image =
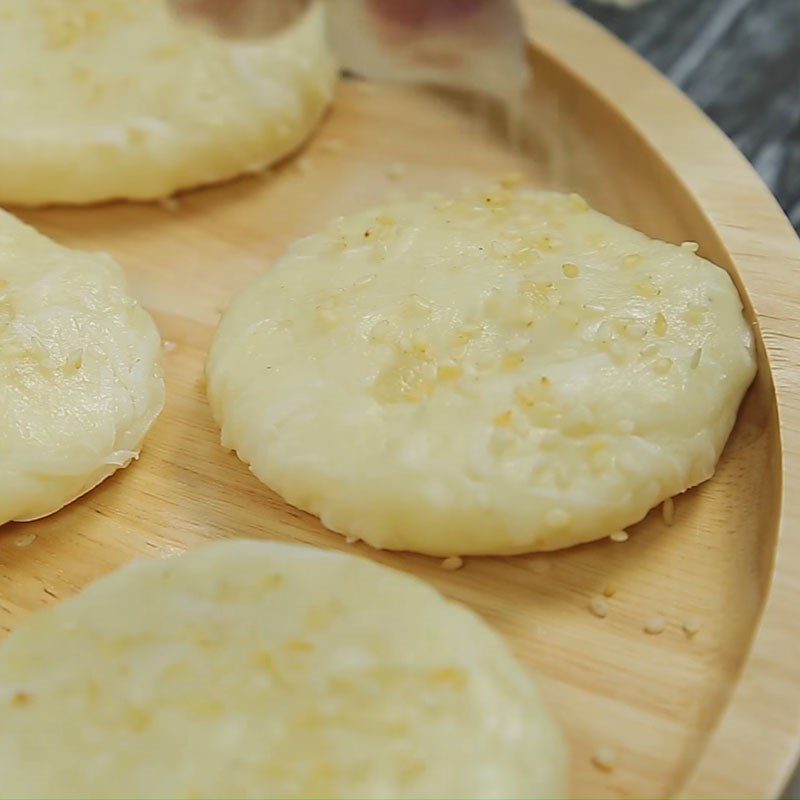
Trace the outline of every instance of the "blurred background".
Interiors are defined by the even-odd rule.
[[[655,0],[632,9],[622,9],[585,0],[574,0],[574,5],[596,19],[640,53],[682,89],[720,126],[753,164],[778,199],[796,229],[800,233],[800,0]]]

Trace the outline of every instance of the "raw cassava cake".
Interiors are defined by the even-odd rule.
[[[208,392],[224,445],[237,451],[253,473],[292,504],[319,515],[326,526],[379,547],[439,555],[504,554],[559,548],[610,535],[641,519],[657,503],[711,477],[755,368],[752,334],[729,274],[684,247],[655,241],[589,208],[581,197],[502,188],[395,204],[342,218],[296,244],[233,302],[222,321],[207,363]]]
[[[0,161],[0,202],[29,205],[52,203],[86,203],[114,198],[145,200],[263,168],[296,148],[314,128],[331,98],[337,72],[325,38],[323,10],[319,2],[282,34],[267,42],[227,42],[171,16],[166,0],[0,0]]]
[[[563,797],[565,765],[562,741],[526,671],[511,656],[503,642],[472,613],[444,599],[421,581],[359,558],[303,547],[240,540],[199,549],[183,556],[131,565],[51,610],[38,613],[0,646],[0,788],[6,797]]]
[[[127,292],[121,268],[109,255],[75,252],[59,246],[5,212],[0,212],[0,522],[37,518],[53,512],[85,492],[137,456],[146,433],[164,405],[164,386],[160,362],[160,340],[154,321]]]

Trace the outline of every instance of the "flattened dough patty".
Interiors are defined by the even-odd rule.
[[[296,245],[237,298],[223,318],[207,363],[208,392],[225,446],[235,449],[258,477],[293,504],[319,515],[326,526],[381,547],[440,555],[497,554],[560,548],[609,535],[641,519],[653,505],[710,477],[755,370],[751,330],[742,315],[740,298],[727,273],[685,248],[653,240],[588,208],[581,197],[499,189],[444,200],[423,200],[374,209],[336,221]]]
[[[160,360],[160,337],[152,319],[128,293],[121,268],[109,255],[78,252],[59,246],[5,212],[0,212],[0,524],[48,515],[85,492],[137,456],[146,433],[164,405],[164,388]]]
[[[0,645],[0,772],[4,796],[227,797],[554,797],[564,791],[564,756],[561,741],[524,669],[514,660],[501,640],[473,614],[447,601],[420,581],[359,558],[296,546],[241,541],[210,546],[179,557],[136,564],[96,583],[76,598],[37,615]]]
[[[119,198],[146,200],[165,196],[181,189],[221,180],[264,167],[296,148],[311,132],[331,98],[337,72],[325,38],[323,9],[318,3],[287,31],[267,43],[228,43],[185,25],[169,14],[165,0],[0,0],[0,201],[13,204],[84,203]]]

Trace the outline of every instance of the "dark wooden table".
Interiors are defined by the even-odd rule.
[[[736,143],[776,196],[796,229],[800,234],[800,0],[656,0],[636,8],[623,10],[584,0],[575,0],[575,5],[599,21],[655,65],[694,100]],[[800,766],[786,790],[784,798],[800,799]],[[795,642],[787,643],[787,648],[800,645]]]
[[[621,9],[585,0],[575,0],[575,5],[598,20],[654,64],[695,101],[721,127],[751,161],[780,202],[795,227],[800,232],[800,0],[655,0],[633,9]]]

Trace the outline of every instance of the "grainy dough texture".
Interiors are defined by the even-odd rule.
[[[326,526],[383,548],[412,550],[436,555],[497,554],[560,548],[609,535],[641,519],[653,505],[710,477],[755,370],[752,335],[729,275],[686,248],[653,240],[588,208],[581,197],[500,189],[393,205],[342,218],[299,243],[235,300],[222,320],[207,363],[208,392],[224,445],[236,450],[255,474],[290,503],[319,515]]]
[[[563,745],[527,673],[512,657],[502,641],[472,613],[445,600],[421,581],[359,558],[275,543],[238,541],[218,544],[171,559],[138,563],[96,583],[76,598],[35,616],[0,647],[0,785],[3,796],[142,797],[554,797],[565,791]]]
[[[85,492],[137,456],[146,433],[163,406],[164,397],[159,334],[152,319],[127,292],[122,269],[109,255],[78,252],[59,246],[5,212],[0,212],[0,522],[37,518],[53,512]]]
[[[288,30],[266,43],[224,41],[178,21],[168,12],[165,0],[0,0],[0,201],[13,204],[84,203],[119,198],[146,200],[263,168],[296,148],[314,128],[331,98],[337,71],[325,40],[323,9],[318,3]]]

